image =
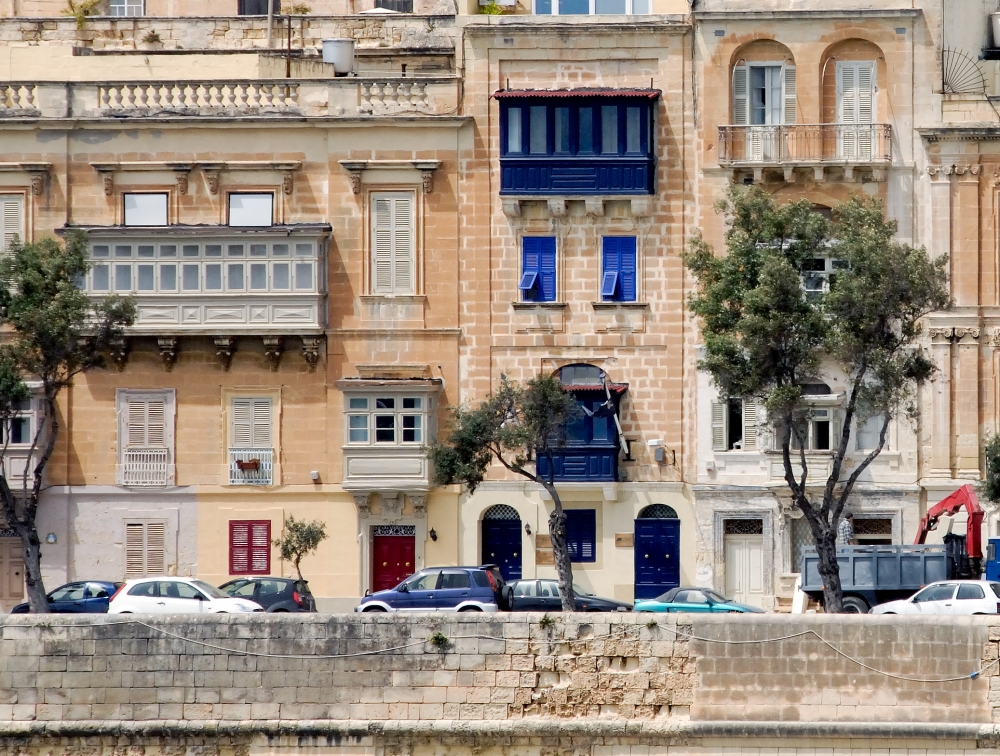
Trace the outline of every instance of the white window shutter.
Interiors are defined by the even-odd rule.
[[[847,124],[856,123],[856,97],[857,93],[856,68],[849,64],[837,64],[837,88],[839,100],[839,122]]]
[[[748,69],[746,65],[738,65],[734,67],[732,79],[733,111],[733,121],[734,125],[745,125],[749,123],[748,100]]]
[[[410,197],[400,197],[393,200],[393,256],[394,278],[393,288],[395,293],[413,293],[413,287],[413,203]]]
[[[782,70],[783,80],[783,111],[782,124],[795,124],[797,120],[796,77],[796,70],[795,66],[785,65]]]
[[[372,201],[373,205],[371,222],[373,231],[372,250],[372,284],[374,293],[392,293],[393,287],[393,258],[392,199],[384,197],[374,196]]]
[[[166,438],[166,403],[163,397],[156,399],[150,399],[145,402],[146,412],[146,442],[147,446],[164,447]]]
[[[713,450],[718,451],[727,451],[726,429],[727,407],[726,403],[717,402],[713,402],[711,410],[712,426],[712,438]]]
[[[875,84],[875,62],[859,65],[857,69],[857,122],[863,124],[870,124],[875,122],[874,106]]]
[[[252,399],[253,409],[252,447],[260,449],[272,449],[272,404],[269,398]]]
[[[125,523],[125,579],[145,576],[145,523]]]
[[[146,421],[146,402],[137,397],[129,397],[126,406],[126,447],[142,447],[147,445]]]
[[[148,575],[160,575],[166,572],[165,522],[151,522],[146,524],[146,570]]]
[[[758,426],[757,405],[755,401],[749,399],[743,401],[743,429],[742,450],[757,450]]]
[[[232,414],[232,433],[231,442],[233,447],[242,448],[252,448],[253,438],[253,400],[245,398],[234,398],[232,402],[231,410]]]
[[[0,196],[0,209],[3,223],[2,238],[3,251],[7,251],[15,237],[24,238],[23,227],[23,202],[21,196],[9,195]]]

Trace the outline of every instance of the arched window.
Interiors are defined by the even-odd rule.
[[[639,513],[637,519],[679,519],[675,510],[670,506],[663,504],[653,504],[643,508]]]

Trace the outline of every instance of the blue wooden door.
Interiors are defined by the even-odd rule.
[[[482,564],[497,564],[506,581],[521,579],[522,575],[521,521],[506,519],[485,519],[482,524]]]
[[[670,589],[679,586],[679,543],[680,519],[635,519],[634,555],[635,559],[635,599],[655,598]]]

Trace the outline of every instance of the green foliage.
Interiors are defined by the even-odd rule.
[[[658,627],[658,621],[655,619],[651,619],[646,622],[646,627],[651,630]]]
[[[103,0],[67,0],[67,6],[63,10],[61,14],[75,18],[77,29],[81,30],[85,27],[86,19],[91,16],[96,15]]]
[[[288,11],[290,15],[307,15],[312,12],[312,8],[305,4],[300,4],[291,5]]]
[[[321,542],[327,538],[325,524],[317,519],[310,522],[295,519],[294,515],[290,515],[285,518],[283,531],[281,537],[273,541],[273,545],[279,548],[281,559],[292,563],[296,570],[299,580],[305,582],[300,569],[300,563],[303,558],[315,552]]]
[[[162,42],[160,35],[155,30],[151,29],[143,36],[142,41],[147,44],[154,44]]]
[[[991,436],[987,439],[984,451],[986,465],[985,476],[983,480],[979,485],[979,494],[988,501],[995,503],[1000,503],[1000,434]]]
[[[489,396],[476,408],[455,408],[449,435],[430,449],[438,485],[465,484],[472,493],[484,479],[494,458],[510,470],[535,481],[552,483],[551,464],[549,480],[543,481],[535,475],[531,461],[533,455],[549,453],[565,444],[565,423],[576,418],[581,411],[575,398],[564,390],[558,378],[551,375],[539,375],[521,386],[503,377],[497,391]]]
[[[444,634],[439,631],[437,631],[427,638],[428,640],[437,650],[442,651],[447,650],[451,644],[448,638]]]
[[[497,0],[491,0],[487,3],[480,6],[480,14],[494,16],[503,14],[506,10],[495,1]]]
[[[807,200],[779,205],[759,187],[732,187],[716,209],[727,216],[726,255],[719,258],[699,234],[693,238],[683,260],[698,282],[689,307],[701,320],[705,354],[699,366],[709,373],[723,398],[752,398],[763,402],[783,460],[786,480],[794,503],[805,513],[818,547],[833,547],[837,524],[855,481],[884,447],[891,417],[912,414],[916,384],[932,376],[932,362],[910,348],[921,332],[920,319],[930,312],[950,308],[946,257],[930,260],[925,251],[894,242],[897,224],[886,219],[880,199],[856,196],[834,209],[832,221],[815,211]],[[812,408],[801,387],[833,372],[845,379],[848,386],[840,436],[832,439],[833,465],[819,503],[806,490],[807,460],[800,441]],[[853,422],[876,416],[883,416],[879,445],[842,478]],[[826,294],[806,292],[801,280],[818,257],[841,261]],[[831,577],[825,583],[835,585],[835,609],[839,608],[839,581]]]
[[[554,627],[557,621],[546,612],[539,621],[539,626],[543,629],[548,630]]]

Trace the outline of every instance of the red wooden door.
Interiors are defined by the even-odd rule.
[[[411,535],[394,535],[390,536],[374,535],[373,540],[373,555],[372,588],[374,592],[395,587],[405,578],[415,572],[415,537]]]

